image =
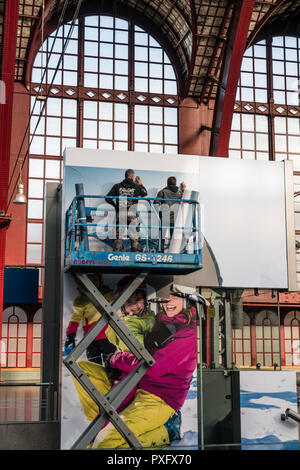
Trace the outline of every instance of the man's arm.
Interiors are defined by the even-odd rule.
[[[142,181],[140,177],[138,176],[137,175],[135,180],[138,187],[139,194],[138,195],[139,197],[143,197],[147,196],[147,192],[146,188],[142,185]]]
[[[119,195],[118,192],[118,186],[116,183],[107,194],[106,196],[111,196],[115,197]],[[117,204],[113,198],[109,198],[105,197],[105,201],[111,205],[113,205],[115,208],[117,205]]]

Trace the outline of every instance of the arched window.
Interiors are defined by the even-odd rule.
[[[31,141],[29,164],[28,197],[27,264],[42,264],[43,216],[44,208],[43,203],[46,181],[58,181],[62,179],[61,166],[62,153],[65,147],[80,147],[98,149],[129,150],[165,153],[178,153],[178,104],[176,75],[168,56],[156,39],[131,21],[109,16],[88,16],[77,21],[64,54],[57,74],[52,84],[55,69],[59,62],[64,43],[70,31],[70,24],[62,25],[57,32],[57,37],[55,41],[56,31],[47,38],[37,54],[32,68],[31,99],[31,108],[33,112],[30,128],[30,137]],[[49,91],[49,95],[42,117],[36,129],[44,97]],[[44,73],[49,58],[48,67]]]
[[[1,368],[21,368],[26,367],[27,337],[27,317],[24,310],[16,306],[12,306],[5,309],[3,312],[1,356]]]
[[[287,159],[293,161],[294,169],[294,191],[299,194],[295,199],[295,218],[296,238],[300,242],[300,94],[299,87],[300,65],[300,38],[286,36],[284,37],[275,37],[260,41],[246,50],[242,64],[239,84],[237,92],[229,146],[229,157],[234,158],[281,161]],[[300,251],[297,251],[297,278],[300,283]]]
[[[285,366],[300,366],[300,312],[295,310],[290,312],[285,315],[284,320],[284,336],[285,358]]]
[[[264,310],[256,315],[255,321],[256,329],[255,327],[256,335],[256,356],[257,362],[261,364],[261,366],[265,366],[272,367],[275,363],[280,364],[280,350],[278,316],[272,311],[268,310]]]
[[[244,312],[244,324],[243,329],[232,329],[232,335],[233,357],[233,361],[237,367],[251,367],[251,335],[250,318],[248,314]]]
[[[38,309],[33,318],[32,342],[32,350],[31,365],[33,368],[38,367],[36,368],[40,367],[41,351],[42,323],[42,308],[41,308],[39,309]]]

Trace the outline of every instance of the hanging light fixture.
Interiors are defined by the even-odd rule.
[[[27,199],[24,193],[24,184],[22,183],[21,168],[22,168],[21,161],[20,162],[20,168],[19,179],[17,187],[17,192],[13,202],[15,204],[25,204],[27,203]]]

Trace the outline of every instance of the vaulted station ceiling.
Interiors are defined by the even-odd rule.
[[[120,17],[133,18],[135,22],[155,36],[166,49],[172,58],[180,80],[180,96],[190,96],[203,103],[215,98],[217,93],[219,78],[231,32],[235,25],[235,9],[243,2],[226,0],[123,0],[107,1],[83,0],[79,16],[95,14],[115,14]],[[43,5],[43,0],[20,0],[18,28],[17,53],[15,72],[15,80],[25,82],[27,64],[30,51],[40,43],[42,24],[41,19],[44,11],[43,32],[53,31],[66,1],[68,6],[64,19],[69,22],[78,0],[46,0]],[[270,34],[276,27],[276,32],[289,33],[294,30],[296,35],[300,33],[300,0],[262,0],[254,3],[251,9],[251,18],[248,30],[248,44],[257,41]]]

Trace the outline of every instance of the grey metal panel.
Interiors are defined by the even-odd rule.
[[[295,235],[294,206],[294,194],[293,171],[293,162],[288,160],[284,161],[285,180],[286,202],[286,227],[287,249],[288,291],[296,291],[298,288],[297,284],[296,271],[296,258]]]
[[[59,390],[61,365],[61,321],[60,317],[61,305],[61,297],[60,293],[61,285],[61,255],[60,251],[61,237],[61,185],[57,183],[46,183],[46,190],[45,219],[45,238],[44,242],[45,250],[44,263],[45,267],[44,276],[44,289],[43,310],[42,333],[42,349],[41,378],[42,382],[53,384],[53,393],[51,399],[52,404],[48,415],[53,419],[59,418],[53,414],[61,408],[53,400],[60,396]]]
[[[0,423],[0,450],[60,450],[60,424],[57,420],[52,422],[16,422]]]

